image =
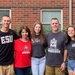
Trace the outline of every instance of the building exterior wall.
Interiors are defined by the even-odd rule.
[[[69,0],[4,0],[6,1],[2,0],[0,2],[0,9],[11,9],[11,13],[12,23],[11,27],[14,28],[18,27],[16,26],[20,24],[21,24],[29,26],[30,29],[32,29],[32,25],[33,25],[35,21],[40,20],[40,11],[43,9],[62,9],[63,11],[63,27],[66,28],[69,24]],[[74,22],[75,18],[75,0],[72,0],[72,15],[73,19],[72,17],[72,23],[75,24],[75,20]]]

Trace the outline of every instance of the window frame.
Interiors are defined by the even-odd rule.
[[[40,17],[41,15],[40,19],[42,24],[50,24],[50,22],[43,22],[42,19],[42,12],[47,11],[47,12],[50,11],[48,12],[52,11],[50,12],[54,11],[52,12],[56,11],[54,12],[59,11],[61,12],[61,30],[63,30],[63,10],[61,9],[42,9],[40,12]]]
[[[1,10],[9,10],[9,16],[11,19],[11,9],[0,9]],[[11,27],[11,23],[9,27],[10,29]],[[0,23],[1,25],[1,20]]]

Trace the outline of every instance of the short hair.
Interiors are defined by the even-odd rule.
[[[59,22],[58,18],[52,18],[51,21],[53,20],[57,20],[58,22],[59,24]]]
[[[9,15],[3,15],[2,18],[3,20],[3,17],[9,17],[10,19]]]
[[[8,15],[4,15],[1,17],[11,17]]]

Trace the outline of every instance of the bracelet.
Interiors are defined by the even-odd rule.
[[[63,61],[63,63],[66,63],[66,61]]]

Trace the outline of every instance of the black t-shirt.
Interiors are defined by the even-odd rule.
[[[63,61],[64,55],[65,43],[66,37],[61,31],[57,33],[53,33],[51,30],[51,32],[47,34],[46,38],[48,46],[48,51],[47,55],[46,64],[50,66],[61,66],[61,65]]]
[[[75,41],[71,40],[69,44],[67,45],[66,46],[67,51],[68,49],[68,57],[71,58],[75,58]]]
[[[14,40],[18,38],[17,34],[12,30],[10,28],[8,32],[4,32],[0,31],[0,65],[9,65],[13,63],[14,59]]]
[[[44,44],[41,44],[40,41],[40,36],[38,35],[36,35],[34,42],[32,40],[32,57],[40,57],[45,56],[45,48]]]

